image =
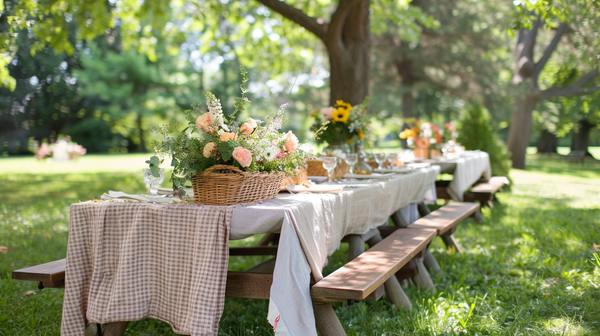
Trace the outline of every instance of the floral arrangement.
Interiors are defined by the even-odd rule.
[[[242,71],[242,96],[235,99],[234,104],[235,110],[228,118],[224,115],[220,101],[210,92],[205,93],[208,111],[201,113],[199,106],[193,106],[192,110],[187,111],[188,126],[182,131],[178,131],[179,126],[175,123],[158,128],[158,132],[163,135],[163,139],[154,143],[157,156],[172,156],[173,173],[171,180],[181,195],[185,194],[183,187],[193,174],[200,173],[212,166],[220,164],[232,165],[248,172],[285,172],[293,175],[299,167],[304,165],[305,157],[310,154],[310,146],[300,146],[297,137],[291,132],[279,133],[283,120],[283,115],[287,104],[281,105],[276,113],[268,116],[264,122],[258,119],[248,118],[242,123],[236,121],[236,116],[245,109],[245,104],[251,102],[244,96],[248,91],[245,85],[248,80],[246,72]],[[155,158],[154,163],[158,162]]]
[[[368,97],[364,102],[359,105],[353,107],[352,105],[341,100],[336,101],[335,106],[323,108],[319,110],[315,109],[310,116],[316,119],[310,129],[315,133],[317,142],[320,143],[326,142],[330,145],[339,145],[347,143],[352,144],[362,144],[366,138],[370,135],[371,130],[366,113],[366,106],[368,102]]]
[[[457,136],[456,129],[450,122],[445,123],[445,126],[442,128],[432,123],[426,122],[422,123],[417,119],[409,119],[404,121],[411,127],[401,132],[398,136],[402,139],[406,139],[409,147],[414,148],[426,149],[431,148],[440,150],[443,144],[451,140],[455,140]]]

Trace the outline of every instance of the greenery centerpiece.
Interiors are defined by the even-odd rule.
[[[371,130],[366,112],[366,107],[369,99],[367,97],[362,103],[354,107],[350,104],[340,100],[336,102],[335,106],[323,108],[319,110],[315,109],[311,115],[315,120],[311,128],[315,134],[317,143],[321,144],[326,142],[330,146],[342,146],[347,144],[354,145],[363,145]]]
[[[278,132],[283,122],[283,115],[287,104],[281,105],[276,113],[267,116],[265,122],[249,117],[243,122],[236,121],[236,115],[245,110],[246,104],[250,102],[245,95],[249,91],[246,87],[247,78],[246,72],[242,71],[241,97],[234,99],[234,111],[230,116],[225,116],[219,99],[209,92],[206,93],[207,111],[202,112],[199,106],[195,106],[190,110],[186,111],[188,124],[182,131],[177,123],[161,126],[157,131],[164,137],[159,141],[155,141],[154,145],[157,155],[163,157],[170,156],[173,169],[171,180],[181,196],[185,194],[184,186],[195,175],[217,165],[226,165],[234,167],[244,172],[269,173],[283,172],[293,174],[304,165],[304,161],[310,150],[309,146],[300,146],[297,138],[292,132],[282,133]],[[151,159],[154,164],[158,159]]]

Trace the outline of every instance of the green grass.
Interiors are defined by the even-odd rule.
[[[527,171],[512,171],[513,186],[511,191],[498,195],[501,202],[495,209],[482,211],[487,222],[481,225],[469,220],[461,224],[455,236],[464,249],[463,255],[447,253],[438,238],[431,247],[443,271],[431,275],[437,287],[437,293],[412,288],[405,289],[414,306],[411,312],[395,309],[385,297],[378,302],[362,302],[349,306],[338,304],[335,308],[348,335],[600,335],[600,265],[594,258],[593,244],[600,244],[600,164],[589,160],[584,165],[567,163],[561,157],[529,156]],[[97,198],[108,189],[142,193],[144,188],[141,173],[147,155],[88,156],[80,157],[79,163],[60,163],[38,162],[31,158],[0,158],[0,246],[8,246],[8,252],[0,255],[0,335],[59,335],[63,294],[61,289],[36,290],[36,283],[10,280],[12,270],[66,257],[69,205],[80,200]],[[267,301],[227,299],[219,334],[226,335],[272,335],[272,330],[266,321]],[[148,319],[130,324],[126,335],[173,335],[168,324]],[[260,257],[231,257],[230,270],[242,270],[264,259]],[[341,249],[332,256],[325,272],[330,272],[341,266],[346,258],[347,247],[343,243]],[[256,244],[257,236],[247,240],[231,242],[235,245]],[[35,295],[22,295],[29,290],[35,291]]]

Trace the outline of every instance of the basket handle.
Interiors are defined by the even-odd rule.
[[[245,176],[243,171],[236,167],[231,165],[215,165],[210,167],[203,171],[203,175],[204,174],[208,175],[215,171],[222,172],[230,172],[241,175],[241,176]]]

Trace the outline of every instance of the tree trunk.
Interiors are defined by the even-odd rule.
[[[578,131],[573,132],[572,138],[571,151],[584,151],[586,156],[592,156],[588,149],[589,138],[590,132],[594,127],[596,125],[589,123],[587,119],[583,119],[579,121]]]
[[[147,151],[144,138],[144,131],[142,127],[142,123],[143,119],[142,120],[142,115],[138,113],[137,117],[137,121],[138,133],[140,140],[139,147],[139,151],[141,152],[145,152]]]
[[[507,143],[508,150],[511,153],[512,167],[519,169],[525,169],[525,162],[526,150],[529,143],[532,121],[532,113],[537,102],[537,98],[530,95],[516,98],[515,105],[515,109],[512,115]]]
[[[353,105],[357,105],[363,102],[368,95],[370,74],[370,52],[369,1],[363,1],[352,8],[344,22],[341,36],[331,36],[324,41],[328,51],[330,63],[330,102],[331,106],[335,105],[336,100],[343,100]]]
[[[555,134],[548,131],[548,130],[544,129],[541,134],[539,144],[538,142],[537,151],[539,153],[557,153],[557,138]]]

